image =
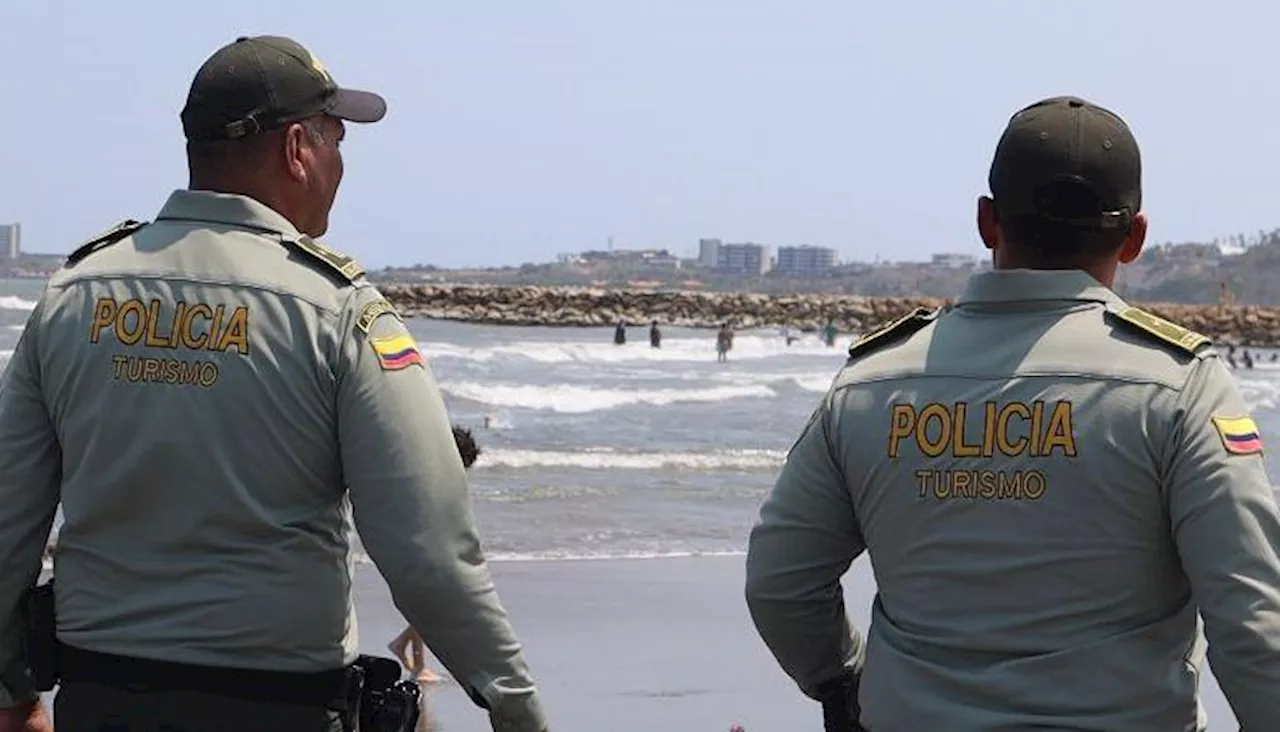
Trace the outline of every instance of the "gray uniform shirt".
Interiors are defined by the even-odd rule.
[[[1011,732],[1025,730],[1205,730],[1197,689],[1204,651],[1245,732],[1280,730],[1280,524],[1258,437],[1232,379],[1204,338],[1133,309],[1082,271],[977,274],[952,309],[937,317],[910,320],[855,351],[794,447],[750,537],[746,596],[758,630],[784,669],[808,694],[848,666],[861,671],[862,722],[871,731]],[[878,589],[865,644],[844,618],[838,579],[864,550],[869,552]]]
[[[357,656],[350,517],[403,613],[457,680],[488,705],[495,729],[542,731],[545,722],[519,645],[493,587],[472,518],[466,478],[437,385],[402,322],[352,260],[309,239],[273,210],[247,197],[177,190],[151,225],[68,266],[53,277],[32,314],[0,388],[0,664],[10,669],[16,661],[16,602],[33,578],[59,500],[65,518],[56,552],[58,638],[71,645],[98,652],[203,665],[305,672],[341,667]]]

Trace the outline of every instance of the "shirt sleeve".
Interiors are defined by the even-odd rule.
[[[43,306],[38,306],[31,314],[23,334],[0,380],[0,708],[13,706],[34,700],[36,695],[27,678],[28,665],[22,649],[22,621],[20,611],[22,599],[38,578],[60,496],[61,452],[55,431],[42,397],[37,339]]]
[[[440,392],[429,368],[407,328],[373,286],[356,290],[340,317],[341,356],[338,371],[338,428],[345,482],[349,488],[356,527],[366,550],[388,584],[397,607],[475,702],[488,709],[494,730],[542,732],[546,725],[536,690],[520,646],[492,582],[472,515],[467,481]]]
[[[1167,450],[1166,487],[1173,536],[1205,627],[1210,665],[1244,732],[1280,729],[1280,581],[1280,526],[1275,495],[1264,464],[1261,438],[1228,371],[1215,356],[1198,363],[1178,400]]]
[[[860,674],[863,658],[863,643],[860,634],[852,627],[845,613],[841,577],[865,548],[843,471],[833,457],[829,396],[814,414],[797,443],[793,447],[751,533],[747,558],[746,600],[756,628],[782,668],[810,698],[819,699],[819,687],[853,673]]]

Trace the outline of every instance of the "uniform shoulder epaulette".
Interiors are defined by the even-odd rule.
[[[375,320],[383,315],[389,314],[402,321],[401,315],[391,302],[384,297],[380,297],[367,303],[362,309],[356,321],[356,328],[368,335]]]
[[[1121,324],[1136,332],[1147,336],[1191,355],[1195,355],[1199,349],[1212,343],[1212,339],[1202,334],[1183,327],[1138,308],[1129,306],[1122,309],[1108,310],[1108,314]]]
[[[905,337],[920,330],[933,321],[941,314],[942,310],[919,307],[912,312],[865,336],[851,345],[849,349],[850,357],[863,355],[890,343],[895,339]]]
[[[364,275],[365,271],[354,258],[336,250],[306,235],[295,238],[291,237],[282,237],[283,243],[303,253],[310,259],[322,265],[326,270],[336,274],[348,283],[354,283]]]
[[[118,242],[134,233],[145,226],[147,222],[126,219],[105,232],[76,247],[67,257],[65,264],[70,267],[91,254]]]

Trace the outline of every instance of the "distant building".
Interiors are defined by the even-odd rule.
[[[950,253],[932,254],[931,265],[943,267],[958,268],[975,267],[978,261],[976,256],[966,254]]]
[[[596,250],[585,251],[577,255],[567,255],[562,258],[561,262],[576,263],[604,263],[621,265],[626,264],[667,269],[681,269],[681,260],[665,249],[645,249],[643,250],[610,250],[606,251]]]
[[[698,261],[701,266],[708,268],[714,268],[718,266],[719,258],[719,251],[722,245],[721,239],[705,238],[699,240],[699,252]]]
[[[8,224],[0,225],[0,259],[9,260],[17,260],[21,254],[21,247],[20,243],[21,235],[21,227],[19,223]]]
[[[769,246],[749,242],[737,244],[723,244],[718,248],[716,269],[720,271],[745,274],[760,275],[768,272],[771,264]]]
[[[812,276],[825,273],[836,266],[836,251],[830,248],[804,245],[802,246],[787,246],[779,247],[774,271],[783,274],[802,276]]]

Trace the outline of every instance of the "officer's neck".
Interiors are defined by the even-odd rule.
[[[1011,270],[1015,269],[1049,271],[1063,271],[1074,270],[1083,271],[1103,285],[1109,288],[1114,284],[1119,264],[1116,258],[1047,257],[1040,255],[1026,255],[1003,248],[994,250],[993,268],[997,270]]]
[[[238,195],[250,198],[275,211],[300,230],[304,230],[303,225],[306,218],[305,209],[297,197],[290,196],[277,186],[265,185],[260,180],[243,180],[236,177],[214,176],[201,177],[192,176],[188,186],[188,190]]]

